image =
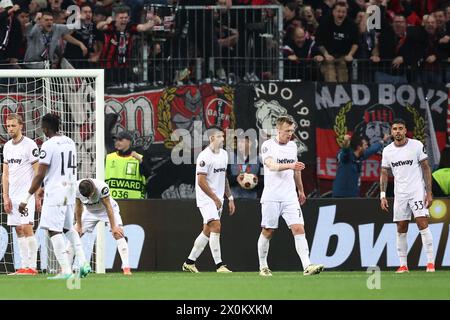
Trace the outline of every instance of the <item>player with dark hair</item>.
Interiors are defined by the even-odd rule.
[[[99,221],[108,222],[112,233],[112,235],[117,242],[117,246],[122,262],[122,268],[124,275],[131,275],[129,260],[129,251],[127,242],[124,236],[123,225],[118,204],[110,195],[110,190],[108,186],[105,182],[95,179],[82,179],[77,182],[76,194],[75,213],[76,223],[74,229],[82,235],[87,232],[92,232]],[[73,258],[73,253],[68,245],[69,259],[70,263]]]
[[[73,275],[67,256],[65,240],[62,234],[63,231],[72,245],[79,261],[80,265],[80,277],[84,277],[91,272],[91,268],[85,257],[78,232],[76,232],[73,226],[73,207],[75,203],[75,186],[77,178],[77,153],[75,143],[71,138],[59,133],[60,120],[57,115],[49,113],[43,116],[41,123],[42,129],[48,140],[43,143],[41,147],[38,171],[33,180],[26,196],[24,196],[19,206],[19,212],[25,213],[28,201],[44,181],[45,191],[39,228],[47,229],[51,238],[55,256],[61,267],[61,273],[49,279],[68,279]]]
[[[397,225],[397,250],[400,261],[400,266],[396,272],[401,273],[409,272],[407,264],[407,254],[408,250],[407,239],[407,233],[412,214],[420,231],[423,246],[427,257],[427,263],[426,272],[435,272],[434,262],[433,241],[431,232],[428,226],[429,211],[428,210],[432,203],[432,186],[431,169],[428,162],[428,157],[425,152],[425,147],[420,141],[406,137],[407,130],[404,119],[394,119],[390,130],[395,141],[384,148],[382,156],[382,165],[380,179],[380,205],[383,210],[387,212],[389,208],[386,196],[386,192],[388,180],[388,170],[391,170],[394,177],[394,201],[393,220]]]

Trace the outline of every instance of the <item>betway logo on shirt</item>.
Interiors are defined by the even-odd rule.
[[[407,160],[403,161],[391,162],[392,167],[402,166],[406,165],[410,165],[410,167],[413,163],[413,160]]]
[[[22,160],[23,159],[9,159],[7,160],[8,164],[11,164],[16,163],[20,165]]]
[[[282,164],[290,163],[294,163],[296,161],[293,159],[288,159],[284,158],[286,159],[277,159],[277,163]]]
[[[226,170],[226,168],[216,168],[218,169],[214,168],[213,173],[225,172]]]

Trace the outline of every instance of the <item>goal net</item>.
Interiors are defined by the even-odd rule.
[[[41,117],[47,113],[55,113],[59,115],[61,120],[61,132],[74,140],[76,144],[78,155],[78,178],[104,178],[104,85],[103,70],[47,70],[37,69],[19,70],[0,70],[0,157],[3,164],[3,146],[9,139],[6,127],[6,119],[9,113],[17,113],[21,115],[24,121],[23,134],[36,142],[39,148],[46,139],[41,129]],[[0,273],[12,273],[21,265],[17,236],[14,227],[7,226],[7,216],[4,210],[2,193],[0,200],[1,213],[0,218]],[[40,272],[55,273],[59,270],[59,266],[55,258],[47,232],[38,228],[40,214],[36,212],[34,228],[39,247],[38,258],[38,268]],[[95,270],[100,273],[104,273],[104,224],[99,223],[94,236],[89,234],[82,239],[85,250],[86,258],[90,258]]]

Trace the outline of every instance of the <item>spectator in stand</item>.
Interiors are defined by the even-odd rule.
[[[358,36],[359,40],[358,45],[358,50],[356,54],[358,59],[369,59],[375,46],[376,33],[375,29],[367,30],[367,20],[368,14],[364,11],[360,11],[357,15],[355,22],[358,27]]]
[[[442,71],[443,67],[442,62],[448,58],[448,51],[445,44],[440,43],[440,40],[443,36],[443,34],[438,34],[437,23],[434,15],[430,15],[426,21],[423,30],[422,43],[419,47],[423,52],[423,69],[420,75],[421,82],[425,84],[428,83],[437,84],[442,83],[443,79]]]
[[[236,56],[236,48],[239,36],[238,31],[233,20],[229,10],[226,7],[226,0],[217,0],[216,5],[225,7],[223,9],[217,10],[214,14],[214,26],[216,35],[220,48],[220,56],[222,57],[222,61],[223,65],[227,70],[231,70],[234,65],[234,60],[229,58]]]
[[[300,18],[302,22],[302,24],[305,30],[308,34],[310,38],[314,40],[314,37],[318,28],[319,24],[316,19],[314,13],[313,8],[309,5],[305,5],[300,11]]]
[[[137,24],[141,22],[141,13],[144,6],[145,5],[167,5],[169,1],[165,0],[124,0],[123,3],[130,8],[131,14],[131,15],[130,19],[132,23],[136,23]]]
[[[286,3],[283,8],[283,30],[287,30],[291,25],[296,25],[300,24],[301,26],[302,22],[300,20],[299,8],[297,3],[293,0],[291,1]]]
[[[418,14],[414,9],[411,3],[411,0],[389,0],[389,3],[385,3],[388,1],[383,1],[383,6],[387,7],[387,12],[389,16],[393,19],[397,15],[401,15],[405,17],[407,25],[412,26],[420,26],[422,22],[422,18],[424,14]]]
[[[365,11],[359,11],[356,17],[355,22],[358,28],[358,49],[356,53],[356,56],[358,60],[358,80],[365,82],[373,82],[373,72],[367,72],[367,70],[370,70],[371,63],[369,59],[372,55],[373,49],[375,48],[376,40],[376,29],[367,30],[367,21],[368,13]]]
[[[29,2],[28,8],[30,16],[30,21],[35,21],[36,15],[37,13],[47,9],[48,5],[47,0],[31,0],[31,2]]]
[[[70,36],[71,30],[65,25],[54,24],[53,19],[53,15],[49,12],[44,12],[36,14],[36,23],[27,36],[27,41],[28,45],[25,55],[25,62],[39,62],[28,66],[30,68],[35,68],[37,69],[44,68],[44,61],[50,61],[52,68],[58,68],[63,54],[63,40],[78,46],[84,53],[85,56],[88,51],[84,44]]]
[[[98,30],[92,19],[93,18],[91,4],[85,3],[80,6],[80,28],[74,31],[72,35],[74,38],[82,42],[88,50],[88,55],[84,57],[82,50],[78,47],[68,42],[64,55],[75,69],[92,67],[91,63],[98,62],[101,51],[101,43],[103,35]]]
[[[395,15],[392,26],[388,22],[385,18],[381,20],[381,31],[372,54],[371,59],[374,63],[378,64],[374,77],[376,83],[390,83],[395,84],[407,82],[406,71],[409,59],[408,46],[406,41],[407,35],[407,27],[405,17],[401,15]]]
[[[18,42],[19,49],[17,58],[19,62],[24,60],[24,59],[27,46],[27,35],[30,30],[31,30],[32,26],[30,22],[30,16],[28,11],[25,7],[25,9],[19,9],[15,14],[17,20],[19,21],[22,33],[21,34],[21,38]]]
[[[96,6],[94,9],[94,11],[93,22],[97,25],[99,22],[106,21],[106,20],[108,16],[106,10],[101,6]]]
[[[107,76],[106,77],[107,82],[113,82],[120,79],[120,82],[129,82],[131,80],[131,72],[126,69],[130,66],[131,53],[133,45],[133,36],[140,32],[146,32],[152,29],[155,24],[159,24],[161,21],[159,17],[155,15],[153,20],[150,20],[143,24],[136,24],[130,23],[128,7],[118,7],[114,9],[114,18],[110,17],[105,21],[97,23],[97,29],[104,32],[103,47],[100,57],[100,65],[106,69]]]
[[[283,49],[285,60],[285,79],[301,79],[307,81],[312,81],[317,80],[315,76],[316,74],[314,66],[314,61],[319,62],[323,62],[323,57],[321,56],[314,40],[308,38],[303,28],[300,26],[291,25],[287,31]]]
[[[324,20],[326,20],[332,15],[332,11],[335,4],[336,4],[336,0],[322,0],[324,1],[320,1],[316,9],[316,16],[318,20],[319,24]]]
[[[447,33],[446,26],[446,17],[444,9],[436,9],[432,14],[432,16],[436,19],[437,29],[437,33],[441,35],[445,35]]]
[[[325,58],[321,66],[321,70],[324,76],[326,82],[348,82],[348,74],[347,63],[352,61],[355,54],[358,48],[358,32],[354,23],[347,18],[347,6],[341,3],[337,3],[333,8],[332,16],[324,20],[319,26],[316,36],[317,44],[321,53]]]
[[[15,17],[14,13],[20,9],[18,5],[10,6],[11,2],[10,4],[3,4],[3,7],[0,7],[0,68],[9,68],[8,64],[14,64],[18,62],[19,53],[20,49],[20,44],[22,36],[22,30],[19,21]]]

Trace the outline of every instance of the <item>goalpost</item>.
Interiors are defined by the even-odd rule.
[[[104,179],[104,164],[105,154],[104,131],[104,69],[8,69],[0,71],[0,143],[1,149],[0,156],[3,163],[3,146],[9,139],[6,129],[6,118],[9,113],[19,113],[24,118],[24,135],[36,141],[39,147],[46,140],[41,128],[40,118],[45,114],[50,112],[58,114],[61,119],[61,132],[74,140],[76,144],[78,155],[78,178],[91,178]],[[3,194],[0,198],[1,211],[0,216],[0,273],[6,273],[13,272],[18,254],[15,231],[6,224],[6,216],[3,205]],[[105,273],[105,223],[98,223],[95,254],[95,269],[97,273]],[[47,247],[46,237],[41,234],[36,234],[40,248],[38,256],[38,269],[50,271],[49,263],[54,263],[54,259],[47,259],[50,255],[51,248]],[[36,213],[35,231],[39,223],[39,215]]]

